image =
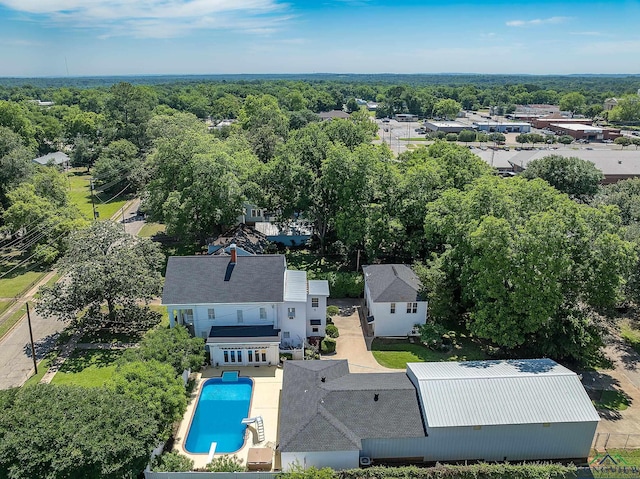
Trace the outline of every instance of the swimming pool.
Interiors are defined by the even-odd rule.
[[[236,377],[231,378],[210,378],[203,384],[185,443],[185,449],[190,453],[208,453],[212,442],[217,442],[216,452],[223,453],[230,453],[238,450],[244,445],[246,426],[241,420],[248,417],[251,400],[253,382],[250,378]]]

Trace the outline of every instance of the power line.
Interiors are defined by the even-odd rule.
[[[0,279],[1,279],[10,273],[15,270],[35,256],[38,253],[35,253],[30,256],[24,260],[19,263],[15,266],[7,271],[1,275],[0,274]],[[55,241],[59,238],[65,233],[63,232],[51,241]]]

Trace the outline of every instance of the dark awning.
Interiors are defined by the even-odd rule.
[[[210,328],[209,338],[243,338],[262,337],[260,338],[271,337],[278,338],[279,336],[280,330],[273,327],[273,325],[236,325],[234,326],[214,326]]]

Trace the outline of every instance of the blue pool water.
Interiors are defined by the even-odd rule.
[[[253,385],[252,379],[240,377],[235,381],[230,381],[226,378],[213,378],[206,381],[203,385],[185,443],[185,449],[191,453],[209,453],[211,442],[217,442],[216,452],[225,453],[235,452],[243,446],[246,427],[241,421],[248,417]]]

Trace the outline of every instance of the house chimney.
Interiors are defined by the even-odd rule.
[[[230,253],[231,257],[230,260],[230,264],[236,264],[237,262],[237,257],[236,244],[234,243],[233,242],[230,246]]]

